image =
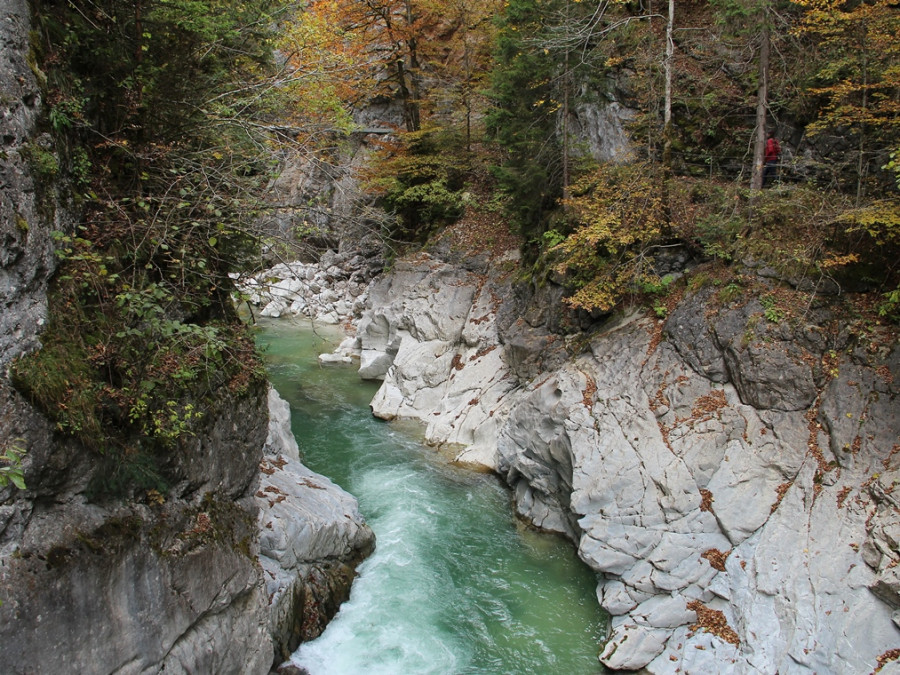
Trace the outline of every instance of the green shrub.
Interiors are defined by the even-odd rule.
[[[22,491],[26,488],[21,466],[22,460],[26,452],[26,448],[24,439],[16,438],[0,448],[0,488],[6,487],[10,482]]]
[[[420,131],[401,134],[397,141],[384,143],[364,178],[366,190],[378,197],[385,208],[399,218],[399,227],[388,233],[388,237],[404,241],[422,241],[439,225],[451,223],[462,215],[465,205],[463,196],[466,176],[471,167],[468,152],[459,149],[462,141],[453,133],[436,129],[424,129]]]

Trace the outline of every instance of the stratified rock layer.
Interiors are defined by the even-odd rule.
[[[900,632],[891,617],[900,605],[899,505],[892,493],[900,473],[900,350],[896,344],[869,343],[864,350],[844,332],[825,334],[825,313],[790,325],[769,323],[756,299],[724,306],[703,289],[683,300],[666,322],[636,314],[611,321],[565,358],[564,340],[547,329],[552,321],[544,303],[530,301],[496,272],[479,274],[426,257],[397,263],[391,274],[374,286],[356,337],[364,375],[385,380],[372,405],[377,416],[422,419],[430,443],[466,445],[458,457],[500,472],[513,488],[519,513],[542,528],[566,534],[576,542],[582,560],[603,576],[597,598],[611,615],[611,634],[600,658],[607,667],[655,672],[822,673],[873,672],[882,656],[900,645]]]

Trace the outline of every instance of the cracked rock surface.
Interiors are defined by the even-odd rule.
[[[256,495],[260,549],[259,555],[269,608],[269,630],[274,640],[277,660],[286,660],[301,642],[318,637],[349,593],[356,566],[374,549],[374,535],[359,511],[357,500],[327,478],[311,471],[300,462],[297,444],[291,432],[289,405],[270,387],[269,394],[269,433],[261,466],[261,480]]]
[[[633,313],[608,322],[579,349],[549,328],[541,302],[522,305],[520,291],[489,273],[480,274],[423,256],[400,263],[372,288],[356,340],[373,375],[385,380],[372,405],[377,416],[420,418],[432,444],[461,444],[458,457],[499,472],[512,487],[519,514],[542,528],[570,536],[586,564],[602,575],[597,598],[611,616],[611,631],[600,660],[610,668],[653,672],[818,673],[872,672],[887,653],[900,646],[899,497],[892,493],[900,478],[900,348],[894,343],[861,350],[842,332],[832,335],[819,328],[828,317],[811,316],[807,323],[768,323],[757,300],[711,308],[712,290],[702,289],[685,297],[664,322]]]

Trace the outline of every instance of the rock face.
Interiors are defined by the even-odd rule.
[[[275,640],[276,658],[285,661],[301,642],[317,637],[348,595],[356,566],[374,549],[374,535],[360,514],[356,499],[324,477],[312,472],[300,463],[297,444],[290,431],[290,415],[287,404],[270,388],[270,429],[261,470],[263,475],[255,498],[259,509],[260,557],[269,605],[269,630]]]
[[[607,101],[600,105],[581,100],[570,113],[569,132],[581,143],[585,144],[591,157],[599,162],[622,162],[632,159],[635,155],[632,141],[625,129],[635,116],[635,111],[626,107],[617,101]]]
[[[357,336],[363,375],[385,379],[371,406],[378,416],[419,418],[426,425],[429,442],[463,444],[459,457],[498,471],[513,488],[518,512],[540,527],[570,536],[586,564],[602,575],[597,598],[611,616],[611,633],[600,659],[609,668],[655,672],[873,672],[879,657],[900,645],[898,625],[900,509],[892,488],[900,479],[900,347],[871,341],[863,350],[843,332],[825,333],[825,316],[809,315],[807,324],[769,323],[758,300],[722,306],[704,289],[684,299],[665,322],[635,314],[614,320],[586,338],[576,356],[567,356],[544,303],[527,298],[498,275],[480,274],[425,257],[400,263],[373,287]]]
[[[278,453],[290,453],[290,428],[285,426],[285,404],[268,396],[265,382],[252,383],[242,395],[222,389],[204,413],[203,428],[172,452],[165,470],[175,483],[165,496],[151,491],[135,500],[89,497],[91,480],[99,472],[97,458],[74,441],[56,433],[51,423],[10,385],[6,368],[16,356],[38,347],[47,307],[47,283],[54,270],[53,230],[69,231],[75,216],[61,203],[50,176],[37,177],[28,158],[38,150],[52,156],[51,140],[35,137],[34,126],[40,111],[40,92],[27,61],[30,11],[25,0],[0,0],[0,294],[0,452],[14,446],[27,451],[22,467],[28,489],[0,488],[0,661],[3,673],[266,673],[298,638],[314,635],[345,595],[355,562],[372,547],[371,532],[359,516],[354,500],[323,478],[309,473],[295,458],[279,459]],[[262,486],[259,479],[271,405],[273,414]]]
[[[423,255],[418,260],[397,262],[392,273],[376,282],[370,292],[369,301],[372,307],[358,324],[356,345],[360,352],[360,373],[363,378],[384,380],[372,404],[373,414],[384,419],[419,418],[426,424],[426,442],[459,447],[457,461],[490,468],[496,465],[496,441],[499,430],[509,411],[511,394],[520,386],[498,348],[498,313],[503,297],[509,294],[510,282],[503,275],[504,264],[512,264],[515,260],[499,261],[492,272],[461,269]]]
[[[5,370],[11,359],[37,346],[46,311],[46,285],[55,267],[51,231],[66,230],[71,217],[57,196],[51,176],[35,174],[31,160],[40,152],[52,166],[53,146],[49,138],[35,137],[34,125],[40,112],[40,92],[27,62],[30,13],[25,0],[1,0],[0,5],[0,141],[0,240],[0,367],[0,447],[17,446],[28,451],[23,467],[28,490],[0,489],[0,646],[4,672],[229,672],[265,673],[272,663],[272,647],[266,624],[266,602],[255,561],[256,536],[252,495],[265,434],[265,390],[235,399],[223,398],[219,414],[210,414],[204,435],[185,444],[175,472],[183,479],[168,499],[141,503],[91,503],[84,494],[97,466],[81,447],[56,435],[49,422],[10,387]]]
[[[41,103],[40,90],[26,61],[29,47],[30,13],[26,0],[0,0],[0,147],[0,293],[0,367],[5,367],[12,358],[36,345],[35,335],[46,316],[46,302],[43,290],[55,266],[50,233],[53,227],[40,227],[42,198],[51,209],[55,198],[48,189],[40,196],[28,162],[29,150],[44,141],[35,138],[34,130]]]
[[[60,491],[53,473],[27,471],[28,493],[11,495],[8,487],[0,511],[0,590],[0,632],[5,672],[222,672],[267,673],[274,662],[286,659],[299,642],[317,636],[348,594],[355,567],[373,548],[373,535],[359,513],[355,499],[299,462],[286,404],[270,389],[268,437],[261,465],[266,412],[236,402],[233,411],[239,422],[206,436],[234,449],[252,441],[257,451],[231,455],[216,471],[186,482],[202,485],[184,497],[139,504],[99,505],[87,502],[81,492]],[[65,464],[61,449],[45,460],[49,464]],[[41,419],[36,416],[26,421],[40,432]],[[36,468],[41,457],[30,458]]]
[[[267,628],[267,605],[255,559],[257,537],[252,496],[265,435],[265,392],[230,402],[232,416],[216,416],[208,431],[186,454],[182,485],[166,498],[149,499],[144,503],[91,503],[83,491],[93,469],[78,446],[54,437],[47,424],[13,393],[5,410],[2,436],[21,438],[29,450],[25,475],[28,490],[0,492],[0,573],[0,643],[7,672],[229,672],[266,673],[273,660],[272,643]],[[213,473],[207,471],[209,455],[223,460]]]

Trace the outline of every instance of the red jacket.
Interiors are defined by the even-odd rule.
[[[765,149],[765,162],[774,162],[778,160],[781,152],[780,143],[773,137],[767,138]]]

